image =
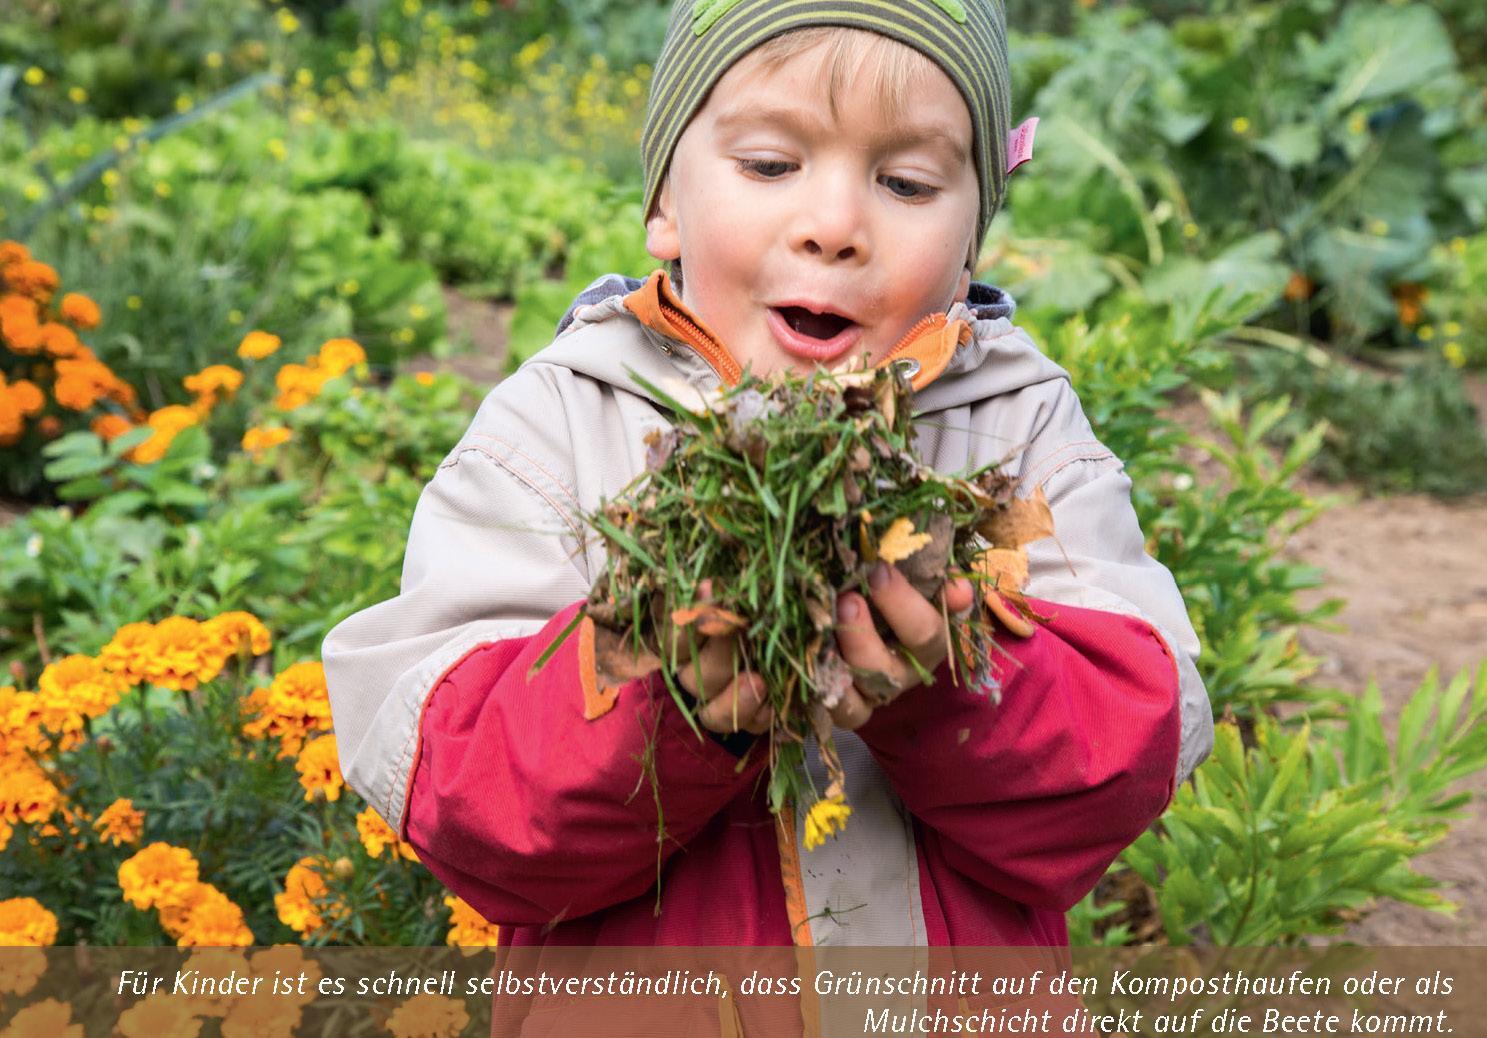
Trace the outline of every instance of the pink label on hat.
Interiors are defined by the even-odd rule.
[[[1009,134],[1008,143],[1008,165],[1006,171],[1009,174],[1032,157],[1035,133],[1039,121],[1039,117],[1030,117]]]

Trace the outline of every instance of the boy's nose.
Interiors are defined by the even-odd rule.
[[[850,192],[834,188],[826,188],[815,193],[803,204],[797,217],[792,245],[795,249],[813,257],[820,257],[831,262],[865,262],[869,252],[863,202]]]

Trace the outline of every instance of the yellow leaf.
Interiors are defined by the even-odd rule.
[[[932,541],[932,536],[927,533],[915,533],[913,522],[904,516],[894,521],[877,546],[877,553],[882,562],[895,563],[908,558]]]
[[[1025,549],[1020,548],[990,548],[980,553],[973,562],[973,570],[984,577],[992,588],[1003,591],[1024,589],[1029,579],[1028,561]]]
[[[1006,507],[978,525],[977,530],[997,548],[1018,548],[1030,542],[1054,535],[1054,529],[1051,511],[1041,486],[1029,498],[1014,498]]]

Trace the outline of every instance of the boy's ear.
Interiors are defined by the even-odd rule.
[[[680,259],[680,242],[676,221],[673,215],[671,177],[669,172],[664,179],[651,215],[646,222],[646,251],[661,262]]]
[[[968,299],[969,287],[972,277],[972,273],[970,267],[965,267],[961,273],[954,301],[956,303],[963,303]]]

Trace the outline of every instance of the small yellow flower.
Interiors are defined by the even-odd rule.
[[[73,86],[68,91],[68,96],[71,101],[76,104],[82,104],[86,102],[88,98],[87,90],[79,86]]]
[[[344,296],[353,296],[359,292],[360,286],[358,279],[351,278],[343,281],[338,285],[338,292]]]
[[[287,157],[288,152],[284,140],[277,138],[271,138],[266,145],[266,149],[273,158],[278,161],[284,161]]]
[[[155,194],[162,199],[170,198],[174,190],[168,182],[162,180],[156,182],[153,189]]]
[[[809,852],[824,843],[827,836],[835,835],[843,829],[852,809],[846,804],[844,795],[838,794],[831,797],[819,799],[811,808],[805,822],[804,845]]]
[[[410,844],[399,839],[397,835],[392,829],[373,808],[367,807],[356,816],[355,822],[358,834],[368,855],[373,858],[380,858],[385,850],[390,847],[394,848],[391,858],[395,859],[400,856],[406,860],[417,861],[416,851]]]
[[[1466,356],[1459,342],[1455,341],[1449,341],[1442,348],[1442,354],[1450,366],[1457,369],[1464,367],[1466,363]]]
[[[1355,112],[1349,119],[1347,125],[1349,132],[1355,135],[1360,135],[1364,133],[1366,129],[1366,117],[1360,112]]]
[[[218,51],[212,51],[205,54],[204,61],[207,67],[211,69],[219,69],[223,64],[223,56]]]
[[[1427,342],[1432,341],[1436,335],[1433,325],[1423,325],[1418,329],[1417,333],[1420,340]]]
[[[45,82],[46,76],[45,72],[39,67],[35,66],[28,67],[23,75],[24,81],[29,85],[34,86],[38,86]]]
[[[142,300],[140,296],[136,295],[131,295],[126,298],[126,308],[130,310],[137,311],[141,309],[142,305]]]
[[[1182,228],[1182,232],[1185,237],[1190,239],[1195,238],[1200,234],[1200,228],[1194,222],[1186,222]]]
[[[40,201],[44,194],[44,190],[41,185],[34,182],[31,182],[26,184],[22,191],[22,195],[27,201],[34,202]]]
[[[194,104],[193,100],[189,94],[180,94],[175,100],[174,104],[175,110],[179,113],[184,113],[190,111]]]
[[[1449,247],[1451,251],[1459,255],[1465,253],[1467,245],[1466,240],[1461,237],[1456,237],[1451,240]]]
[[[1248,133],[1251,127],[1251,124],[1247,117],[1239,116],[1234,119],[1231,124],[1234,133],[1242,136]]]
[[[1382,236],[1388,234],[1390,230],[1390,225],[1384,220],[1375,218],[1369,222],[1368,229],[1371,233],[1377,236]]]
[[[1455,321],[1448,321],[1443,326],[1443,333],[1449,338],[1454,338],[1459,336],[1462,332],[1462,327],[1460,323]]]
[[[143,813],[134,807],[131,800],[127,798],[118,798],[103,811],[94,822],[94,828],[98,831],[101,842],[107,842],[117,846],[124,844],[134,844],[139,841],[142,831],[144,819]]]
[[[287,35],[296,32],[300,26],[299,21],[295,15],[286,9],[280,8],[276,14],[277,25],[281,33]]]
[[[106,187],[111,189],[116,188],[120,181],[120,176],[117,170],[109,169],[103,173],[100,179]]]
[[[417,321],[422,319],[427,316],[428,312],[426,307],[421,304],[415,303],[409,306],[408,313],[410,319]]]
[[[433,374],[429,372],[420,372],[415,375],[415,381],[420,385],[426,387],[431,386],[435,383],[435,378]]]
[[[227,317],[228,322],[233,325],[240,325],[244,319],[244,314],[239,310],[234,308],[228,312]]]

